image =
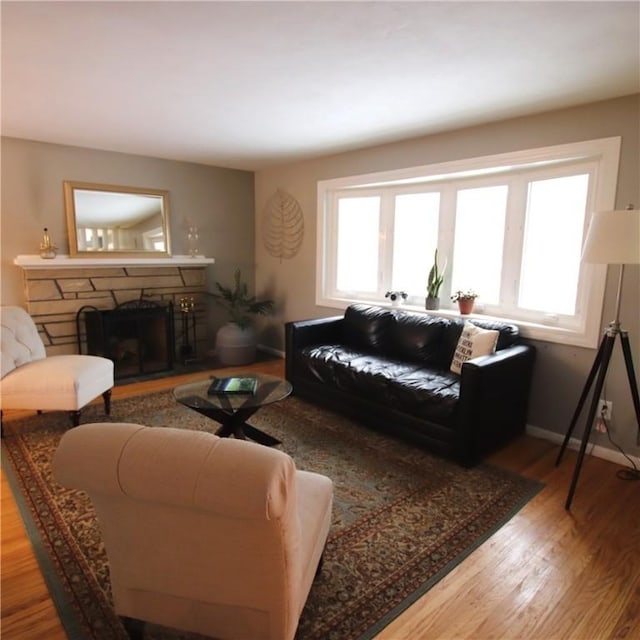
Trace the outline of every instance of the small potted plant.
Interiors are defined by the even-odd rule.
[[[440,302],[439,298],[440,290],[444,280],[444,273],[446,269],[446,259],[442,270],[439,269],[438,264],[438,251],[436,247],[434,255],[434,262],[428,276],[427,291],[427,296],[425,300],[425,309],[430,310],[437,310],[440,306]]]
[[[459,310],[461,315],[467,315],[472,313],[475,301],[478,296],[478,294],[471,290],[464,291],[458,290],[451,296],[451,300],[458,303]]]
[[[401,305],[403,301],[407,299],[408,295],[405,291],[387,291],[384,298],[390,298],[392,306],[397,307]]]

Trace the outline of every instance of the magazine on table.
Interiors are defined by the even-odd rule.
[[[255,394],[257,387],[257,378],[248,376],[231,376],[233,377],[215,378],[213,379],[207,393],[210,395],[233,394],[240,394],[251,395]]]

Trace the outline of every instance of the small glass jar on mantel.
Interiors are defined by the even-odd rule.
[[[193,258],[197,257],[198,253],[198,248],[199,232],[198,227],[194,226],[189,226],[187,235],[189,256]]]
[[[45,227],[43,237],[39,247],[39,251],[41,258],[46,259],[51,259],[55,258],[57,254],[58,248],[51,240],[50,236],[48,232],[48,228]]]

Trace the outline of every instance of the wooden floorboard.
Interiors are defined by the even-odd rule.
[[[544,482],[546,487],[510,521],[379,634],[375,640],[407,640],[464,639],[597,640],[613,638],[640,638],[640,482],[623,481],[616,477],[617,465],[597,458],[586,458],[570,513],[563,509],[575,462],[575,452],[568,451],[560,467],[554,466],[559,447],[542,440],[525,436],[490,459],[492,463]],[[2,535],[1,636],[4,640],[64,640],[66,636],[44,583],[6,478],[2,473]],[[114,399],[173,388],[178,384],[208,376],[203,372],[115,387]],[[283,361],[275,360],[254,365],[248,369],[283,376]],[[21,414],[6,414],[7,420]]]

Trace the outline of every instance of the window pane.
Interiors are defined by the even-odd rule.
[[[507,196],[509,188],[505,185],[459,190],[457,196],[455,231],[455,240],[452,275],[452,291],[472,289],[478,294],[481,302],[495,304],[500,303],[500,292]]]
[[[531,182],[529,186],[519,299],[519,307],[543,312],[574,315],[575,309],[589,176],[586,174]]]
[[[438,238],[439,193],[417,193],[396,196],[395,204],[393,254],[391,290],[405,290],[409,295],[426,296],[426,287],[428,274],[433,262],[433,257]]]
[[[380,197],[367,197],[340,198],[338,202],[337,274],[336,286],[339,291],[357,291],[371,293],[377,292],[378,272],[378,256],[380,205]]]

